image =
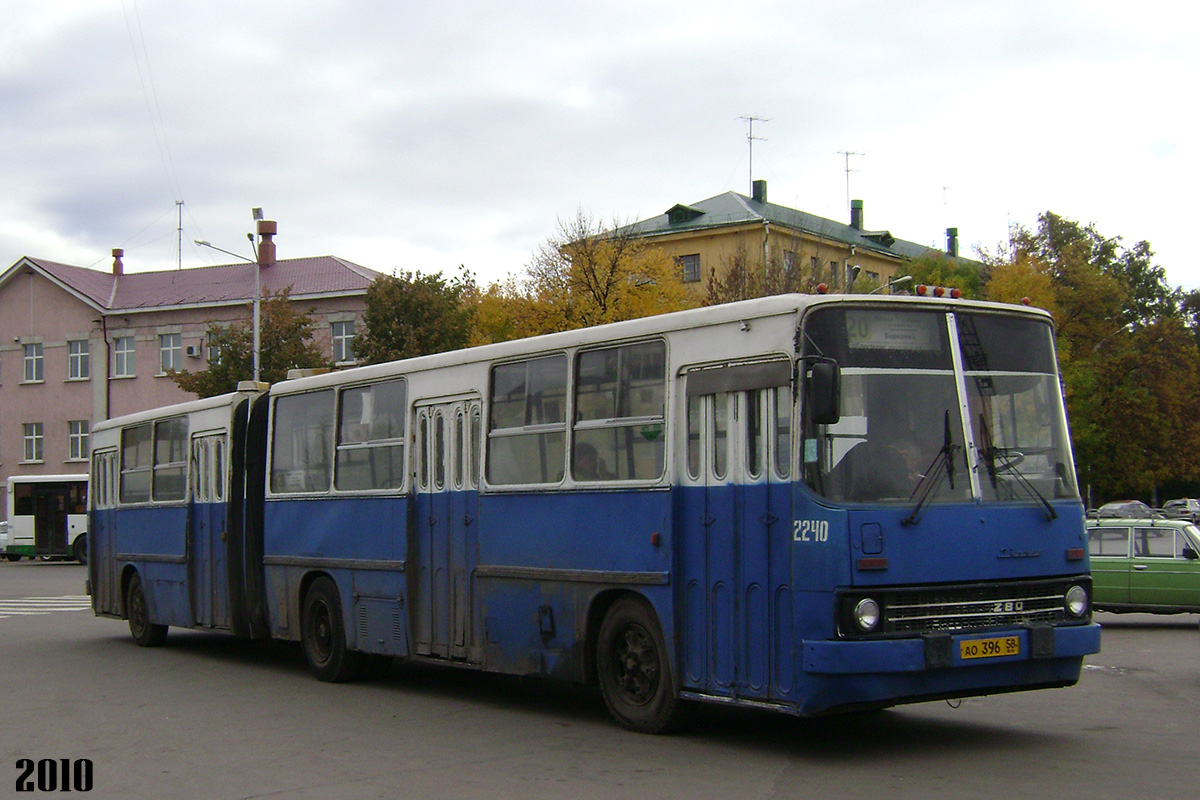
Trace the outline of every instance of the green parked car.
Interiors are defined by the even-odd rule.
[[[1153,518],[1109,518],[1091,518],[1087,521],[1093,588],[1092,602],[1095,609],[1118,612],[1184,613],[1200,611],[1200,528],[1189,520]]]

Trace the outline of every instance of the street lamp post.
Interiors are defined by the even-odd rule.
[[[253,381],[258,382],[260,378],[260,309],[261,287],[261,275],[260,266],[256,260],[247,258],[239,254],[218,247],[205,240],[193,240],[196,245],[212,249],[251,263],[254,267],[255,285],[252,306],[253,341]]]

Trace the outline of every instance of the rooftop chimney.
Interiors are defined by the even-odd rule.
[[[863,201],[859,199],[851,200],[850,226],[855,229],[862,230],[864,225],[863,208]]]
[[[762,203],[767,203],[767,180],[756,180],[752,182],[752,199],[757,202]]]
[[[958,257],[958,230],[956,227],[946,228],[946,248],[947,254],[953,257]]]
[[[258,266],[263,267],[272,265],[276,260],[276,246],[272,238],[277,232],[277,222],[269,220],[258,220],[257,229],[260,241],[257,248]]]
[[[113,276],[119,276],[123,275],[123,263],[122,259],[123,255],[123,249],[119,248],[114,248],[111,252],[113,257],[112,272]]]

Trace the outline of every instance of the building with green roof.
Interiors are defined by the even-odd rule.
[[[948,228],[946,251],[897,238],[887,230],[870,230],[865,227],[862,200],[853,200],[849,224],[768,202],[766,180],[754,181],[751,197],[730,191],[696,203],[677,204],[660,215],[622,227],[616,233],[645,239],[659,246],[682,266],[684,282],[696,284],[699,291],[705,291],[715,276],[724,275],[739,259],[750,269],[782,269],[799,279],[791,282],[803,291],[815,291],[822,282],[832,291],[845,291],[852,283],[860,289],[882,286],[905,274],[905,264],[930,255],[958,258],[957,228]]]

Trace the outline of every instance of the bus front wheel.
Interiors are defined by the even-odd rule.
[[[603,697],[611,714],[623,728],[642,733],[665,733],[678,725],[680,713],[680,701],[675,692],[665,642],[652,609],[641,598],[625,597],[616,602],[607,613],[600,628],[597,647],[597,670]]]
[[[126,613],[131,634],[137,644],[144,647],[152,647],[162,645],[167,637],[168,625],[150,623],[148,610],[142,583],[139,575],[135,573],[131,576],[126,592]]]
[[[361,671],[361,654],[348,648],[340,598],[335,583],[327,577],[320,577],[313,582],[306,593],[303,606],[301,633],[304,654],[310,670],[318,680],[329,682],[340,682],[356,679]]]

